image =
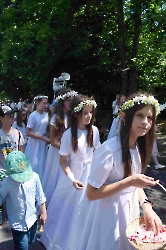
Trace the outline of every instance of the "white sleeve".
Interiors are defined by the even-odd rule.
[[[65,131],[61,139],[61,144],[59,152],[60,155],[68,156],[70,152],[71,146],[71,132],[69,130],[69,129]]]
[[[51,119],[50,121],[50,125],[54,125],[55,124],[56,114],[54,114]]]
[[[93,135],[94,145],[94,149],[96,149],[100,144],[101,146],[100,140],[99,131],[97,127],[93,126]]]
[[[27,127],[33,129],[35,125],[36,121],[35,116],[32,114],[34,113],[30,114],[29,118],[28,119]]]
[[[106,141],[106,142],[97,148],[94,153],[92,161],[90,175],[88,179],[88,183],[92,186],[96,188],[100,188],[106,181],[112,169],[114,164],[112,163],[114,162],[113,158],[113,154],[108,144],[108,141]]]

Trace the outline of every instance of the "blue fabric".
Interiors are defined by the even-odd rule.
[[[54,101],[53,99],[52,106],[56,106],[57,103],[56,98]]]
[[[37,220],[32,227],[26,232],[23,232],[11,229],[13,237],[14,245],[14,249],[17,250],[28,250],[29,248],[29,244],[34,243],[36,238],[37,224],[38,226]]]
[[[10,227],[14,229],[14,230],[23,231],[28,231],[37,219],[37,211],[35,206],[35,202],[39,206],[43,204],[46,200],[41,184],[39,177],[37,173],[33,172],[33,178],[28,181],[23,183],[13,180],[10,176],[6,178],[1,182],[0,183],[0,205],[2,205],[3,201],[6,201],[6,203],[8,218]]]

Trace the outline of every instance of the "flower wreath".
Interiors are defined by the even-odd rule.
[[[160,111],[163,111],[166,107],[166,103],[165,103],[161,105],[160,106]]]
[[[153,98],[155,97],[151,95],[147,96],[143,95],[141,96],[137,96],[132,99],[131,99],[127,101],[119,108],[119,112],[118,113],[124,112],[125,110],[129,109],[135,105],[136,104],[140,104],[153,105],[155,107],[156,111],[156,117],[160,112],[160,106],[157,99]]]
[[[48,99],[48,96],[44,96],[43,94],[43,96],[41,95],[39,96],[34,97],[34,100],[43,99]]]
[[[66,98],[77,96],[78,94],[79,93],[74,91],[71,91],[67,92],[67,93],[63,95],[59,95],[56,99],[56,101],[61,100],[59,99],[63,100],[68,99]]]
[[[78,112],[82,110],[83,106],[87,105],[88,106],[94,106],[95,109],[97,107],[97,103],[93,100],[86,100],[82,101],[82,102],[78,104],[78,106],[74,108],[74,112]]]

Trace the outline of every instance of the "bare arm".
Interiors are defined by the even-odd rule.
[[[62,168],[62,169],[67,176],[71,171],[68,165],[67,158],[67,156],[61,155],[60,156],[60,164]]]
[[[44,203],[40,206],[41,212],[40,219],[41,225],[44,225],[46,221],[47,217],[46,206],[45,208],[45,203]]]
[[[36,134],[32,131],[32,129],[27,127],[26,130],[26,132],[27,136],[37,139],[41,140],[47,143],[51,142],[50,141],[49,138]]]
[[[23,147],[22,146],[18,146],[18,150],[22,152],[24,152]]]
[[[61,155],[60,158],[60,164],[62,168],[62,169],[66,175],[70,178],[72,182],[74,187],[77,189],[83,189],[83,185],[84,187],[83,183],[82,183],[74,178],[74,175],[71,171],[68,165],[67,158],[67,156]]]
[[[105,184],[100,188],[97,189],[89,184],[88,183],[87,190],[87,196],[89,200],[95,200],[105,198],[113,195],[131,186],[133,186],[143,188],[147,187],[149,185],[154,186],[155,184],[155,182],[153,178],[146,176],[142,174],[136,174],[138,175],[133,175],[121,180],[118,182],[111,184]]]

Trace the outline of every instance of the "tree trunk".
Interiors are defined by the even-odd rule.
[[[126,48],[125,43],[124,26],[124,22],[123,5],[123,0],[119,0],[117,1],[118,5],[117,4],[118,12],[118,36],[119,50],[119,54],[121,62],[121,75],[122,79],[121,94],[122,94],[126,95],[128,91],[127,92],[128,86],[127,70],[126,61]]]
[[[131,57],[132,59],[137,57],[139,41],[140,34],[141,22],[142,2],[143,1],[137,0],[134,7],[134,36],[133,40],[132,53]],[[136,66],[134,64],[131,68],[131,82],[129,92],[131,93],[136,91],[137,90],[138,78],[138,70]]]

